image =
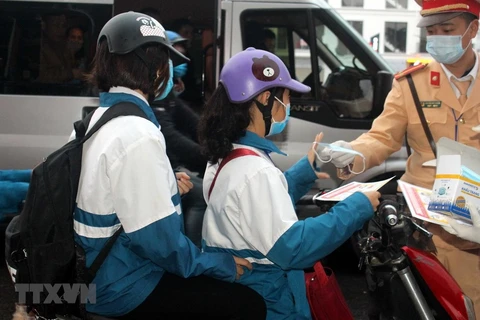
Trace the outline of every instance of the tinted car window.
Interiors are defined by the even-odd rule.
[[[99,31],[112,15],[112,5],[104,4],[47,3],[22,1],[0,1],[0,27],[2,31],[0,35],[0,94],[54,95],[71,96],[95,96],[96,92],[85,83],[85,76],[90,70],[91,63],[95,50],[96,41]]]

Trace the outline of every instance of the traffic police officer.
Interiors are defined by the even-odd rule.
[[[427,32],[427,50],[436,61],[427,65],[423,64],[410,68],[396,75],[392,88],[386,100],[383,112],[373,123],[370,131],[352,142],[338,141],[333,144],[361,152],[365,157],[365,167],[362,159],[353,155],[330,150],[326,148],[319,152],[322,158],[331,159],[333,164],[339,168],[351,166],[351,172],[359,172],[363,169],[379,165],[402,147],[406,132],[409,146],[415,151],[408,158],[405,174],[400,178],[404,181],[421,187],[432,189],[435,177],[435,168],[422,167],[423,163],[436,158],[422,125],[406,76],[412,76],[426,120],[435,142],[443,136],[464,144],[480,149],[480,134],[478,130],[480,122],[480,88],[479,57],[472,47],[472,40],[476,37],[479,27],[480,2],[475,0],[416,0],[422,6],[421,19],[417,27],[425,27]],[[464,292],[474,303],[477,318],[480,319],[480,232],[464,236],[459,225],[454,226],[455,231],[432,224],[427,228],[434,233],[433,240],[436,246],[438,258],[459,284]],[[345,171],[339,170],[339,177]]]

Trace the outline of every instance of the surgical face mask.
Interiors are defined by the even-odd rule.
[[[78,52],[82,47],[83,43],[81,42],[69,40],[67,42],[67,48],[74,53]]]
[[[285,114],[285,119],[279,122],[276,122],[272,116],[272,121],[269,132],[266,136],[269,136],[281,133],[285,128],[289,119],[290,111],[290,104],[285,104],[280,100],[276,97],[275,98],[283,107],[284,105],[286,116]]]
[[[364,172],[366,168],[366,161],[365,156],[361,153],[357,151],[350,149],[345,148],[332,144],[325,143],[319,142],[313,142],[312,148],[318,160],[323,163],[327,163],[331,162],[334,156],[332,155],[335,153],[345,154],[349,154],[353,156],[360,156],[363,161],[363,167],[361,171],[357,172],[353,171],[351,167],[348,165],[344,168],[340,169],[347,169],[349,173],[356,174],[360,174]],[[322,158],[317,151],[318,148],[322,149],[328,148],[330,157],[326,160],[322,159]]]
[[[161,100],[165,99],[172,89],[174,85],[173,78],[173,65],[171,60],[169,60],[169,78],[166,86],[163,92],[156,97],[155,100]],[[163,84],[163,81],[162,81],[159,86],[160,88]]]
[[[188,70],[188,67],[186,63],[185,63],[175,66],[173,70],[174,78],[183,78],[186,74]]]
[[[465,53],[467,49],[471,44],[471,40],[465,49],[463,48],[462,41],[463,38],[470,28],[470,24],[467,29],[463,35],[435,35],[427,36],[427,40],[426,49],[437,62],[445,64],[452,64],[458,61]]]

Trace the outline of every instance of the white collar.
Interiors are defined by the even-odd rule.
[[[476,53],[475,54],[475,62],[474,66],[471,70],[467,75],[460,78],[458,78],[449,71],[444,65],[445,64],[440,64],[444,71],[446,75],[449,82],[451,82],[452,77],[457,80],[461,81],[470,80],[470,76],[473,84],[474,80],[475,81],[479,67],[479,60]]]
[[[109,89],[109,93],[124,93],[133,95],[141,99],[148,105],[149,105],[148,101],[146,100],[144,96],[137,92],[129,88],[121,86],[115,86],[117,87],[112,87]]]

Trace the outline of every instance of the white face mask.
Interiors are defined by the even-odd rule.
[[[350,173],[358,175],[364,172],[366,168],[366,160],[364,155],[357,151],[350,149],[345,148],[335,145],[326,143],[318,142],[313,142],[313,144],[312,148],[318,160],[323,163],[328,163],[332,161],[332,153],[337,152],[345,154],[350,154],[355,156],[359,156],[362,158],[363,162],[363,168],[360,172],[356,172],[352,170],[349,165],[346,167]],[[330,157],[328,160],[322,160],[321,156],[319,155],[317,151],[317,147],[321,147],[321,149],[327,148],[329,149]]]
[[[426,37],[427,39],[426,50],[437,62],[445,64],[451,64],[455,63],[462,58],[465,53],[472,43],[471,39],[466,48],[463,48],[463,38],[467,33],[470,29],[471,23],[470,23],[463,35],[431,35]]]

